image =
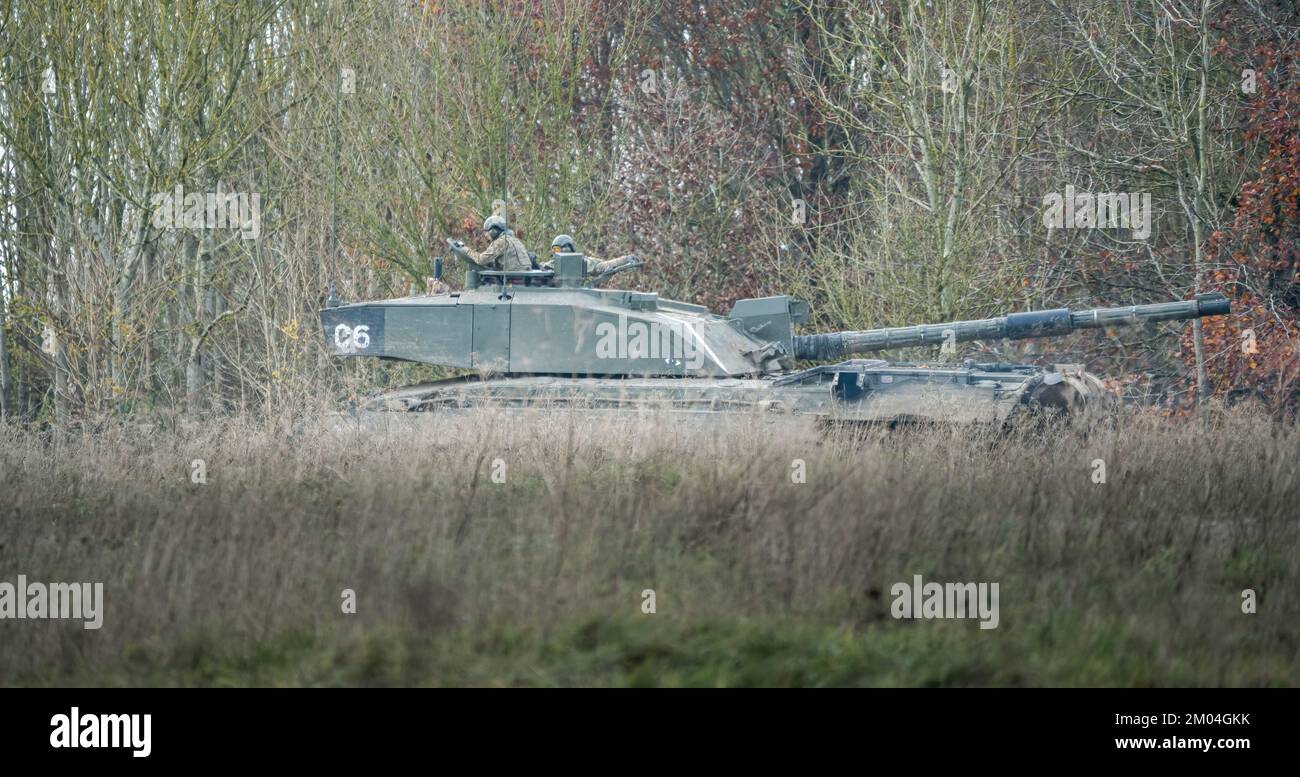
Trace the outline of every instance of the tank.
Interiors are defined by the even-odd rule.
[[[588,412],[660,409],[683,413],[762,411],[808,416],[831,422],[1006,422],[1025,412],[1076,414],[1110,401],[1099,379],[1077,365],[955,361],[958,343],[1052,337],[1080,330],[1228,314],[1231,306],[1223,294],[1201,294],[1190,300],[1074,311],[1065,308],[1017,313],[986,319],[856,331],[795,334],[811,313],[808,303],[785,295],[739,300],[727,316],[652,293],[598,287],[610,276],[588,277],[581,254],[558,254],[551,268],[517,272],[474,270],[467,273],[464,290],[342,305],[333,294],[320,316],[328,348],[336,356],[403,360],[468,371],[460,376],[404,388],[371,398],[354,411],[434,412],[477,407],[562,409]],[[922,346],[938,347],[938,360],[915,365],[862,357],[884,351]],[[636,269],[636,261],[617,269]]]

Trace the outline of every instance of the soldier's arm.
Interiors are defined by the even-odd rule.
[[[615,259],[601,261],[595,257],[588,257],[588,259],[596,262],[594,269],[590,263],[588,266],[588,274],[600,274],[629,263],[637,258],[633,255],[626,255]]]
[[[510,246],[504,234],[495,240],[480,254],[474,257],[476,262],[485,269],[496,269],[500,266],[502,257]]]
[[[460,242],[449,238],[447,242],[452,253],[462,260],[467,262],[475,266],[479,269],[491,269],[482,264],[480,260],[480,255]]]

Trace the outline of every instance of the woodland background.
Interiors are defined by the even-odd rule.
[[[0,0],[0,412],[39,424],[149,412],[280,414],[428,373],[428,368],[328,359],[316,316],[332,281],[345,300],[391,296],[421,286],[448,235],[482,247],[479,225],[497,199],[505,202],[526,245],[543,254],[555,233],[573,233],[583,251],[606,257],[636,252],[649,266],[623,282],[724,310],[738,297],[790,292],[812,301],[816,328],[861,328],[982,317],[1037,307],[1136,304],[1220,289],[1235,300],[1232,317],[1084,335],[1007,348],[991,342],[977,358],[1084,361],[1128,397],[1184,413],[1200,400],[1255,398],[1280,415],[1293,408],[1300,385],[1300,253],[1300,28],[1294,2],[1193,0],[932,0],[857,0],[622,3],[602,0],[176,2]],[[1147,241],[1117,229],[1047,230],[1042,219],[1044,195],[1077,191],[1151,193],[1155,226]],[[260,235],[246,240],[237,229],[157,229],[150,218],[152,197],[180,185],[188,192],[237,191],[260,195]]]

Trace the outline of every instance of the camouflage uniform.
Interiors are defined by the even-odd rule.
[[[525,271],[533,269],[527,251],[523,243],[511,233],[503,233],[498,237],[480,254],[467,248],[463,250],[469,259],[482,268],[509,271]]]
[[[629,255],[620,258],[602,261],[597,257],[584,255],[584,259],[587,275],[591,276],[601,274],[625,263],[633,256]]]

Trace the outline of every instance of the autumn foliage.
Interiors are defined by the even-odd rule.
[[[1235,400],[1250,395],[1266,402],[1276,411],[1293,410],[1300,395],[1300,160],[1300,86],[1297,81],[1297,50],[1262,43],[1252,51],[1259,93],[1250,102],[1244,135],[1251,152],[1247,159],[1258,159],[1241,187],[1231,228],[1213,233],[1210,252],[1221,257],[1221,266],[1212,274],[1212,285],[1233,297],[1235,315],[1205,321],[1206,348],[1216,356],[1208,362],[1216,394]],[[1190,361],[1189,337],[1184,337],[1183,356]]]
[[[528,249],[544,255],[556,233],[572,234],[581,251],[605,258],[637,253],[646,265],[618,283],[727,312],[736,299],[790,293],[813,305],[805,331],[875,328],[995,316],[1018,310],[1138,305],[1219,289],[1233,297],[1235,314],[1204,321],[1202,349],[1183,322],[1029,342],[974,343],[961,355],[981,361],[1081,362],[1130,400],[1186,412],[1197,405],[1198,367],[1205,367],[1207,393],[1229,403],[1255,398],[1284,415],[1300,390],[1297,194],[1300,190],[1300,116],[1295,21],[1288,3],[1113,0],[912,3],[908,0],[739,0],[731,3],[544,0],[245,4],[177,6],[160,25],[151,5],[93,0],[74,6],[19,0],[0,19],[0,415],[44,422],[182,406],[192,414],[297,412],[303,403],[446,376],[421,366],[333,361],[311,326],[331,287],[345,301],[389,297],[422,288],[438,256],[452,288],[465,276],[444,242],[449,236],[483,249],[482,219],[500,205]],[[160,190],[212,191],[220,184],[262,195],[261,237],[246,241],[215,230],[148,227],[149,201]],[[1043,197],[1066,191],[1143,193],[1155,202],[1149,239],[1121,230],[1045,227]],[[919,349],[886,354],[903,361],[938,357]]]

